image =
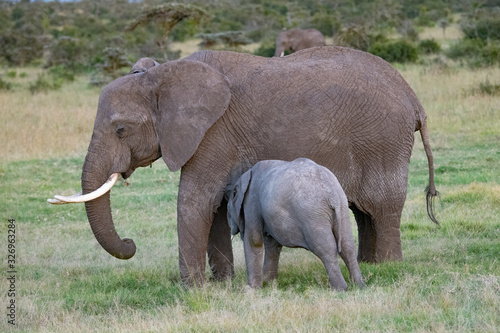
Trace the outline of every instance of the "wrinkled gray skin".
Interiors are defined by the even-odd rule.
[[[325,39],[322,33],[315,29],[306,29],[294,28],[289,30],[283,29],[278,35],[276,40],[275,57],[279,57],[284,55],[285,51],[289,50],[291,54],[292,53],[308,48],[320,46],[325,46]]]
[[[304,50],[282,58],[266,58],[226,51],[201,51],[183,59],[148,68],[146,72],[120,77],[106,86],[101,93],[92,137],[82,172],[82,194],[95,191],[116,171],[127,179],[138,167],[147,166],[161,157],[172,172],[181,169],[177,209],[180,272],[182,280],[188,285],[203,283],[207,255],[214,277],[219,280],[233,276],[233,256],[224,197],[226,190],[233,187],[239,177],[260,160],[275,159],[290,161],[304,156],[334,171],[345,192],[358,225],[359,244],[358,259],[371,262],[402,259],[400,235],[400,219],[406,196],[408,169],[415,131],[420,131],[429,163],[428,207],[432,207],[430,199],[436,194],[433,177],[434,170],[424,111],[413,91],[393,67],[378,57],[352,49],[336,47],[323,47]],[[115,230],[108,194],[85,204],[88,218],[95,237],[104,249],[117,258],[128,259],[134,255],[136,248],[132,239],[121,239]]]
[[[227,215],[232,236],[240,232],[243,241],[247,271],[247,284],[253,288],[262,287],[263,279],[269,281],[277,278],[279,258],[282,246],[304,248],[312,252],[321,259],[328,274],[331,288],[338,290],[347,290],[347,285],[340,270],[337,259],[337,252],[339,252],[349,271],[351,280],[364,287],[356,256],[356,250],[350,223],[347,197],[334,174],[329,170],[308,159],[301,158],[290,162],[274,160],[261,161],[242,175],[231,192],[228,201]],[[262,260],[265,251],[264,264]]]

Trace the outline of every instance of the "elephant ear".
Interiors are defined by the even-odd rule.
[[[243,234],[245,225],[243,207],[242,207],[252,176],[251,168],[241,176],[234,187],[232,192],[228,201],[228,221],[232,236],[240,232]]]
[[[145,57],[140,59],[133,65],[133,66],[129,74],[134,74],[143,73],[147,71],[149,69],[156,66],[157,66],[161,65],[153,59]]]
[[[231,96],[229,81],[226,76],[204,63],[190,60],[179,60],[162,64],[160,71],[154,71],[161,76],[156,93],[159,113],[157,121],[157,130],[163,159],[171,171],[175,171],[181,168],[194,154],[208,129],[223,115],[229,104]]]

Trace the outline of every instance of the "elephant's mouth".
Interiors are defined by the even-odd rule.
[[[121,174],[124,179],[126,179],[130,177],[135,170],[135,168],[132,168],[126,171],[127,172],[122,172]]]
[[[152,158],[147,158],[143,160],[136,162],[134,167],[130,166],[128,170],[124,172],[121,173],[122,177],[125,179],[129,178],[138,167],[145,167],[149,166],[155,161],[161,157],[161,153],[158,157]]]

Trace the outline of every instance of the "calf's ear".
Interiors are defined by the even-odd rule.
[[[190,60],[180,60],[164,63],[154,72],[158,79],[156,94],[158,111],[156,129],[159,139],[163,159],[171,171],[175,171],[181,168],[194,154],[209,128],[223,115],[229,104],[231,96],[230,83],[226,76],[204,63]]]
[[[239,232],[244,233],[245,224],[244,215],[244,200],[247,194],[250,182],[252,177],[252,173],[251,168],[241,176],[234,187],[229,198],[228,203],[228,222],[231,230],[231,234],[234,235]]]

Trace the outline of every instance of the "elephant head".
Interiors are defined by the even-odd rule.
[[[304,49],[318,46],[322,46],[326,45],[324,36],[321,32],[315,29],[304,29],[295,28],[288,30],[285,27],[278,35],[276,40],[275,57],[283,57],[285,53],[288,49],[291,53]]]
[[[121,239],[116,232],[111,214],[109,190],[120,174],[125,178],[129,177],[136,168],[150,165],[154,161],[162,157],[170,170],[175,171],[181,168],[193,155],[209,127],[224,114],[230,100],[230,85],[227,78],[207,65],[198,61],[186,60],[171,61],[160,65],[143,57],[133,68],[138,74],[121,77],[112,82],[103,89],[100,95],[93,133],[83,167],[82,176],[82,185],[83,195],[76,195],[69,197],[56,196],[56,200],[52,199],[52,203],[85,202],[87,216],[96,239],[105,250],[115,257],[122,259],[131,258],[135,253],[135,243],[130,239]],[[101,186],[108,178],[112,178],[105,185]]]

